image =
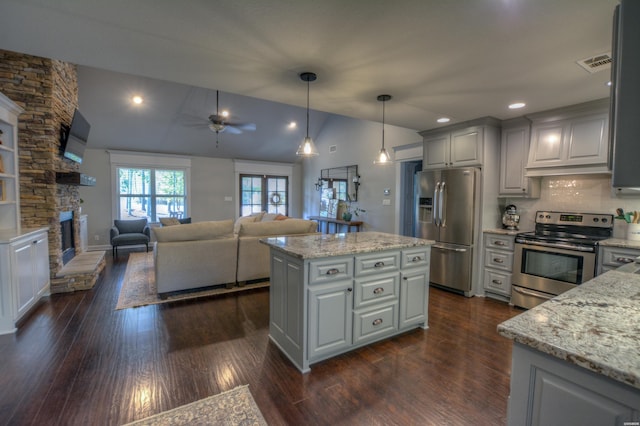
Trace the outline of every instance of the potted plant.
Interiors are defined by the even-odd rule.
[[[342,219],[345,221],[349,222],[353,219],[352,218],[353,215],[358,216],[362,213],[366,212],[367,211],[356,206],[352,206],[352,201],[349,195],[347,193],[347,199],[345,202],[345,209],[342,215]]]

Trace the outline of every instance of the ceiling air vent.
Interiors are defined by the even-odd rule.
[[[331,145],[329,148],[329,152],[331,153],[335,153],[337,150],[337,146],[335,145]]]
[[[595,73],[604,70],[609,69],[612,61],[611,53],[610,52],[583,59],[576,62],[579,65],[589,73]]]

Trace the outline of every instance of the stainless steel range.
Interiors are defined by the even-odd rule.
[[[517,234],[514,255],[514,271],[512,277],[512,294],[511,301],[514,305],[526,308],[531,308],[595,277],[596,261],[599,241],[611,237],[613,226],[613,215],[605,214],[537,211],[535,231]]]

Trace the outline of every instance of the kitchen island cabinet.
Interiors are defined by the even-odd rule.
[[[512,360],[511,387],[508,411],[508,425],[592,424],[607,425],[637,424],[640,420],[640,308],[636,300],[640,291],[640,275],[616,271],[610,271],[585,283],[499,325],[499,333],[514,340]]]
[[[301,372],[309,372],[311,364],[417,327],[427,328],[430,248],[434,241],[375,232],[272,237],[260,241],[270,246],[271,277],[270,292],[270,338]]]

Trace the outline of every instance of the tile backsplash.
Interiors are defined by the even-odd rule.
[[[640,196],[636,197],[626,196],[622,197],[612,196],[611,179],[610,175],[569,175],[565,176],[556,176],[542,177],[540,199],[509,198],[505,200],[505,204],[515,204],[521,217],[519,229],[525,231],[532,230],[535,226],[535,211],[542,210],[593,213],[607,213],[615,215],[616,208],[622,208],[626,211],[640,210]]]

